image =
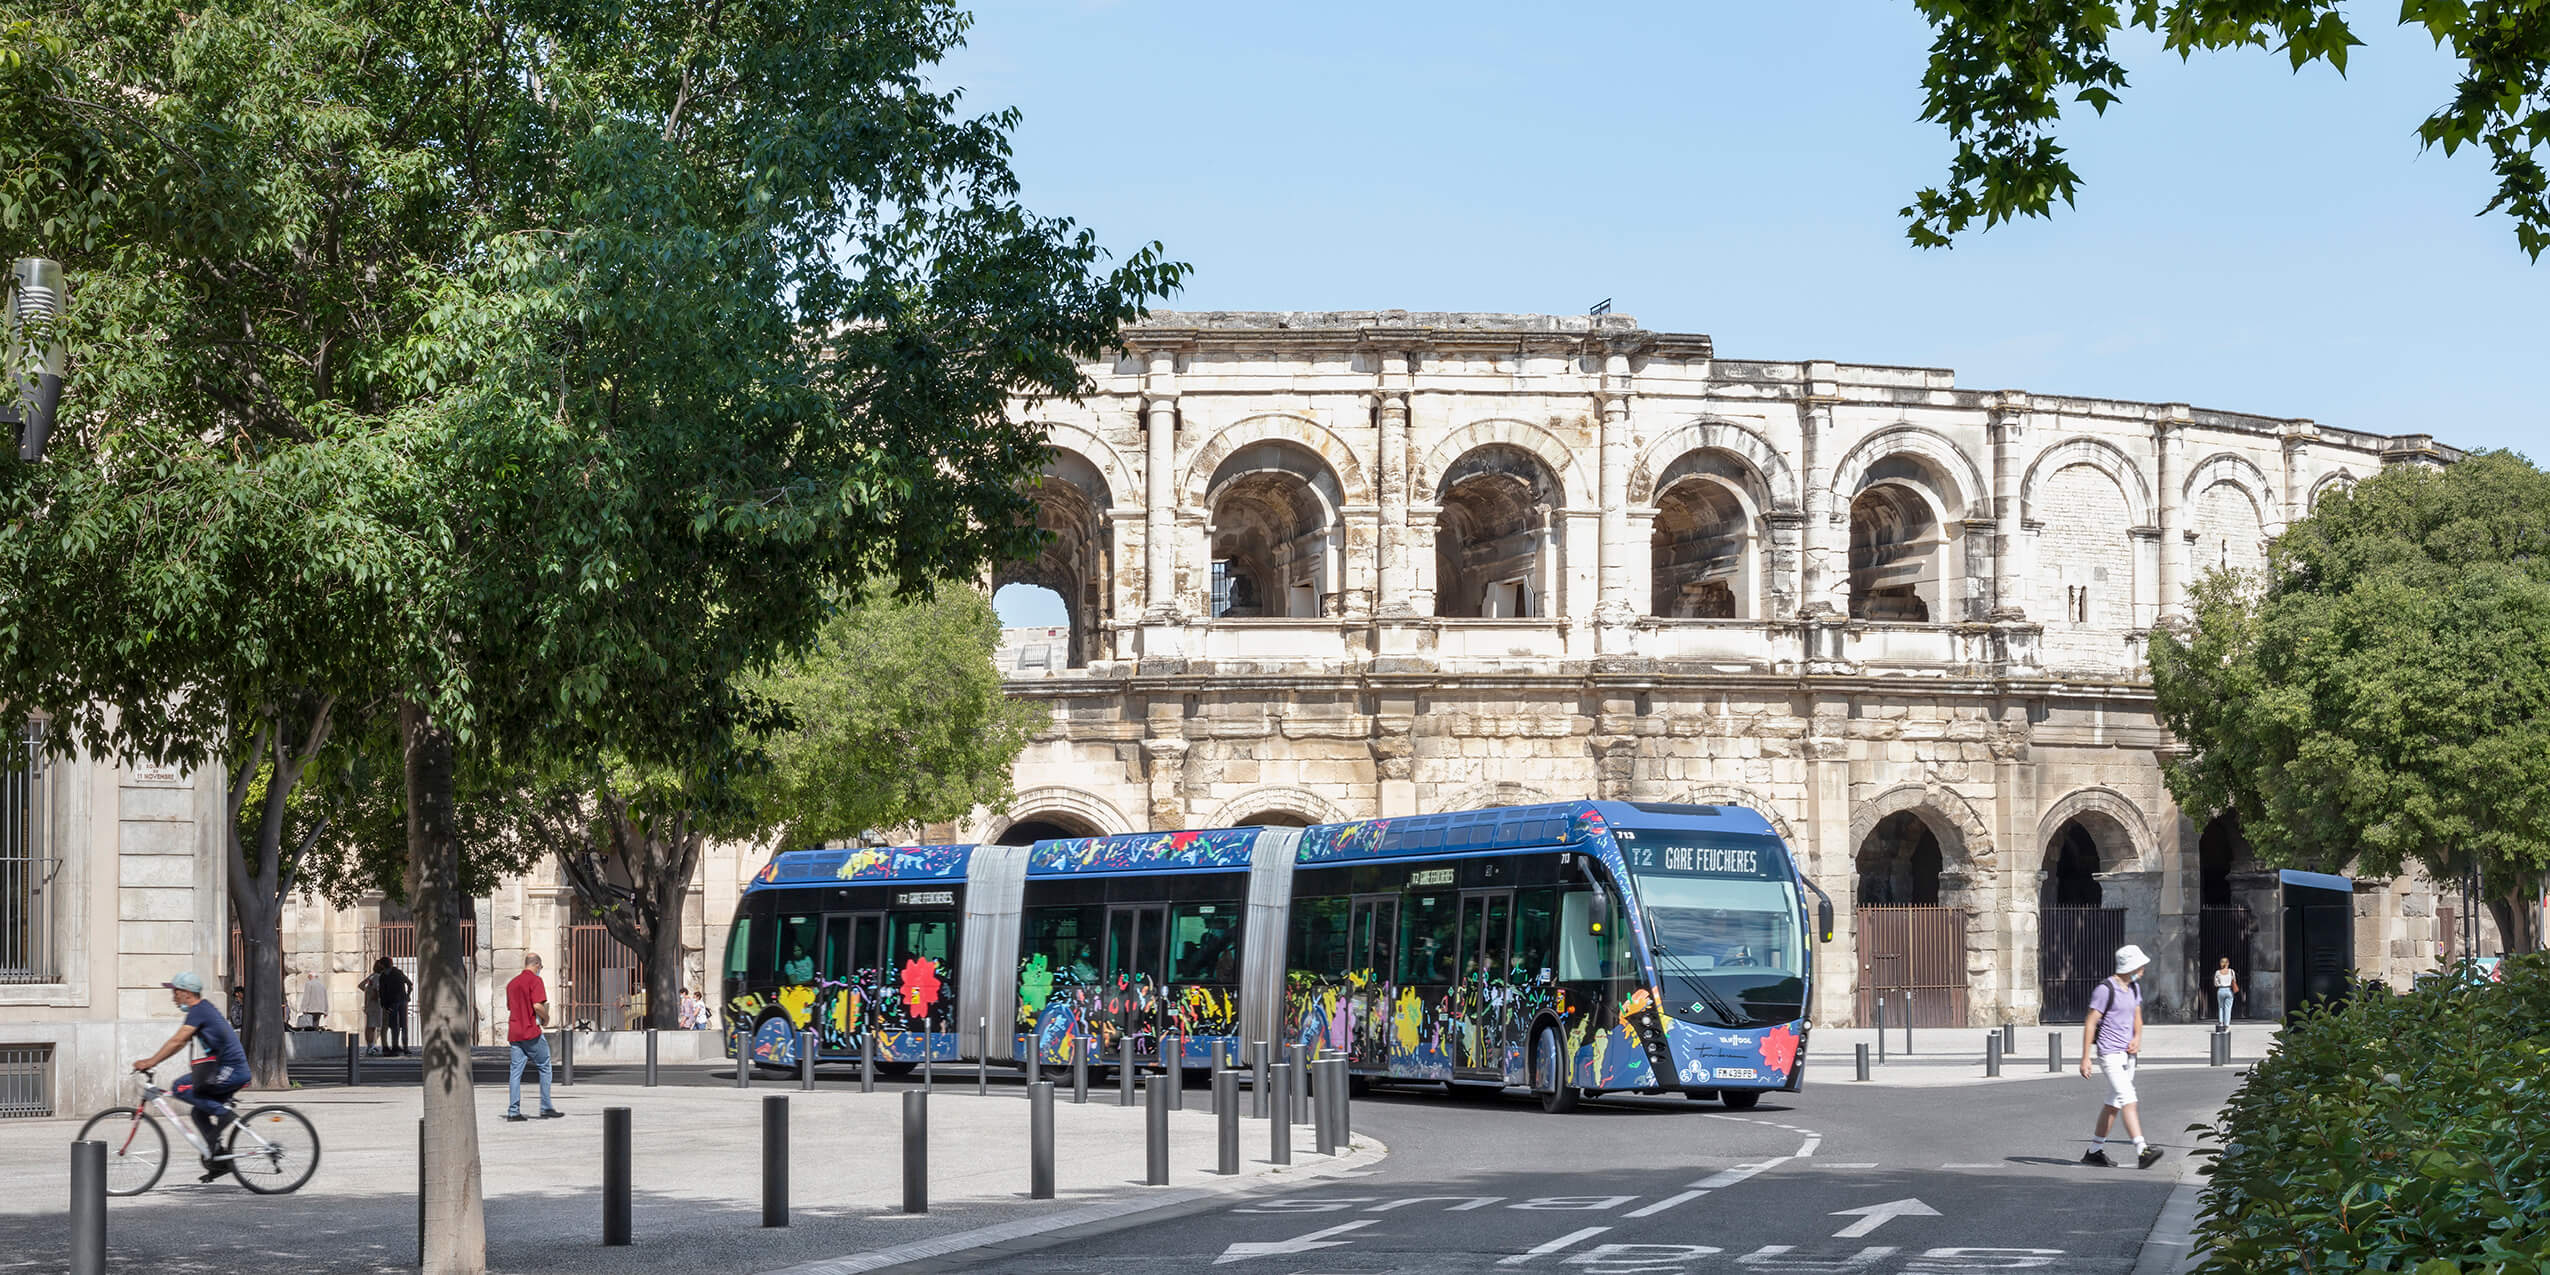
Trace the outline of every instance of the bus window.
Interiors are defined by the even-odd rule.
[[[897,970],[913,959],[921,958],[944,964],[949,961],[954,924],[953,913],[946,911],[897,912],[891,917],[892,935],[888,959]]]
[[[1458,941],[1459,895],[1440,893],[1408,895],[1405,902],[1399,983],[1403,986],[1451,983]]]
[[[1100,946],[1105,920],[1104,909],[1095,905],[1038,907],[1027,910],[1024,954],[1028,960],[1041,955],[1058,984],[1094,985],[1098,980]]]
[[[1118,977],[1158,980],[1162,974],[1162,952],[1167,908],[1161,905],[1116,906],[1110,910],[1106,952],[1106,972],[1111,978]]]
[[[1289,969],[1331,978],[1342,977],[1349,971],[1347,932],[1349,901],[1341,897],[1297,899],[1292,906]]]
[[[1236,902],[1184,904],[1176,908],[1171,945],[1171,977],[1173,982],[1230,985],[1238,983],[1240,923],[1243,905]]]
[[[1535,980],[1552,976],[1555,967],[1554,928],[1555,891],[1546,889],[1520,891],[1517,897],[1510,973],[1516,977]]]
[[[1501,977],[1505,971],[1511,908],[1511,896],[1501,894],[1465,896],[1462,902],[1458,976],[1463,980],[1483,976]]]
[[[1624,919],[1616,893],[1607,893],[1609,903],[1601,935],[1591,933],[1593,893],[1579,889],[1560,896],[1558,947],[1559,956],[1557,976],[1560,981],[1598,981],[1617,978],[1634,980],[1637,974],[1635,958],[1629,955]]]
[[[896,992],[896,1007],[906,1023],[915,1025],[934,1024],[944,1019],[955,1001],[957,972],[950,957],[954,947],[955,913],[944,910],[897,912],[890,914],[884,980]],[[918,971],[912,968],[914,961],[930,962],[933,968]]]
[[[766,969],[757,973],[753,966],[751,941],[754,930],[749,904],[743,908],[739,908],[732,927],[725,963],[725,972],[728,980],[745,984],[757,984],[768,981]]]
[[[1352,904],[1352,928],[1349,942],[1348,957],[1354,968],[1366,972],[1371,979],[1387,981],[1393,977],[1398,901],[1397,896],[1356,899]]]
[[[879,962],[879,943],[882,917],[874,913],[852,915],[834,915],[826,918],[823,951],[818,970],[826,981],[837,983],[855,983],[860,976],[875,969]]]
[[[815,956],[820,946],[821,917],[813,914],[782,914],[778,920],[776,951],[779,982],[785,985],[804,985],[813,983],[816,969]]]

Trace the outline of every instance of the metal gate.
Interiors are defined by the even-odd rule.
[[[2210,1018],[2215,1010],[2214,973],[2221,959],[2228,958],[2239,981],[2233,1009],[2234,1017],[2251,1017],[2255,1012],[2251,989],[2252,967],[2252,941],[2257,929],[2251,910],[2242,905],[2216,906],[2201,908],[2197,976],[2192,985],[2197,991],[2202,1016]],[[2265,1016],[2273,1016],[2272,1007]]]
[[[367,977],[377,958],[385,956],[409,979],[411,992],[406,1015],[412,1039],[422,998],[416,990],[420,985],[417,927],[414,922],[386,922],[362,929],[364,956],[362,972]],[[465,968],[475,974],[477,949],[474,917],[464,917],[460,923],[460,938]],[[359,1021],[361,1002],[355,1004],[355,1021]]]
[[[2114,908],[2051,905],[2040,910],[2039,984],[2042,999],[2041,1022],[2061,1022],[2081,1019],[2086,1015],[2090,995],[2100,981],[2113,974],[2115,950],[2124,942],[2125,910]]]
[[[1919,1027],[1960,1027],[1968,1025],[1968,991],[1966,967],[1967,914],[1964,908],[1928,905],[1861,905],[1854,912],[1858,961],[1857,1021],[1863,1026],[1875,1026],[1877,998],[1887,998],[1886,1025],[1899,1026],[1905,1022],[1905,1006],[1910,1006],[1912,1024]]]
[[[596,923],[568,926],[563,985],[559,992],[566,1011],[564,1021],[569,1025],[588,1025],[593,1030],[615,1031],[629,1028],[630,994],[640,986],[637,976],[637,954],[610,934],[606,926]]]

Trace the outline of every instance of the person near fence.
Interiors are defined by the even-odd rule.
[[[134,1072],[147,1072],[191,1042],[195,1045],[188,1078],[173,1083],[169,1094],[192,1108],[191,1118],[210,1153],[202,1157],[204,1172],[199,1180],[209,1183],[230,1172],[227,1156],[220,1152],[219,1128],[235,1118],[226,1101],[252,1081],[247,1059],[235,1031],[223,1015],[204,998],[202,977],[185,970],[162,984],[185,1017],[183,1023],[159,1050],[132,1063]]]
[[[395,963],[384,957],[379,977],[383,1019],[384,1054],[399,1056],[411,1053],[408,1020],[413,983]]]
[[[2149,1145],[2142,1131],[2133,1077],[2144,1030],[2143,999],[2138,982],[2150,961],[2138,946],[2129,944],[2117,949],[2114,974],[2092,991],[2084,1027],[2080,1075],[2091,1077],[2094,1057],[2111,1090],[2096,1119],[2090,1145],[2081,1162],[2098,1166],[2113,1165],[2103,1149],[2113,1122],[2121,1115],[2124,1129],[2135,1145],[2138,1168],[2148,1168],[2164,1156],[2160,1149]]]
[[[382,1005],[380,972],[392,965],[388,957],[379,957],[372,969],[357,985],[363,999],[364,1044],[368,1053],[376,1055],[382,1053]]]
[[[540,973],[543,959],[536,953],[525,953],[523,970],[507,985],[509,1060],[509,1105],[504,1120],[518,1122],[530,1119],[520,1112],[522,1076],[527,1064],[536,1067],[540,1105],[539,1118],[561,1118],[564,1114],[553,1106],[551,1056],[545,1032],[550,1016],[548,995]]]
[[[2228,1031],[2231,1022],[2234,1000],[2239,991],[2239,980],[2228,959],[2224,957],[2220,959],[2213,977],[2217,1007],[2218,1026],[2222,1030]]]

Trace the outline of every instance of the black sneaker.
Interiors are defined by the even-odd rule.
[[[2098,1167],[2114,1167],[2113,1162],[2108,1158],[2103,1149],[2090,1149],[2082,1158],[2081,1163]]]
[[[202,1161],[206,1169],[199,1177],[199,1183],[211,1183],[231,1174],[233,1168],[226,1158],[218,1160],[203,1156]]]
[[[539,1112],[539,1118],[546,1119],[565,1118],[566,1113],[553,1107]]]
[[[501,1117],[504,1121],[511,1122],[526,1122],[529,1118],[517,1112],[505,1114]]]
[[[2141,1169],[2147,1169],[2165,1156],[2163,1150],[2155,1146],[2148,1146],[2137,1156],[2137,1167]]]

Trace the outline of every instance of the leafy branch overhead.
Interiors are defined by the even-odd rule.
[[[2185,58],[2201,51],[2253,48],[2280,53],[2295,71],[2318,62],[2344,74],[2350,50],[2361,45],[2337,0],[1925,0],[1915,1],[1936,32],[1924,80],[1923,120],[1945,125],[1956,147],[1945,186],[1923,189],[1903,212],[1911,240],[1924,247],[1946,246],[1978,220],[1987,229],[2020,216],[2048,217],[2056,200],[2072,205],[2082,181],[2054,134],[2066,106],[2079,102],[2102,114],[2119,100],[2128,76],[2112,50],[2119,31],[2137,29],[2158,34],[2165,48]],[[2541,154],[2550,144],[2550,8],[2535,0],[2401,0],[2399,24],[2421,29],[2463,65],[2454,96],[2418,125],[2420,143],[2453,154],[2469,146],[2486,151],[2500,184],[2482,213],[2502,210],[2513,219],[2519,247],[2536,260],[2550,244],[2550,188]]]

